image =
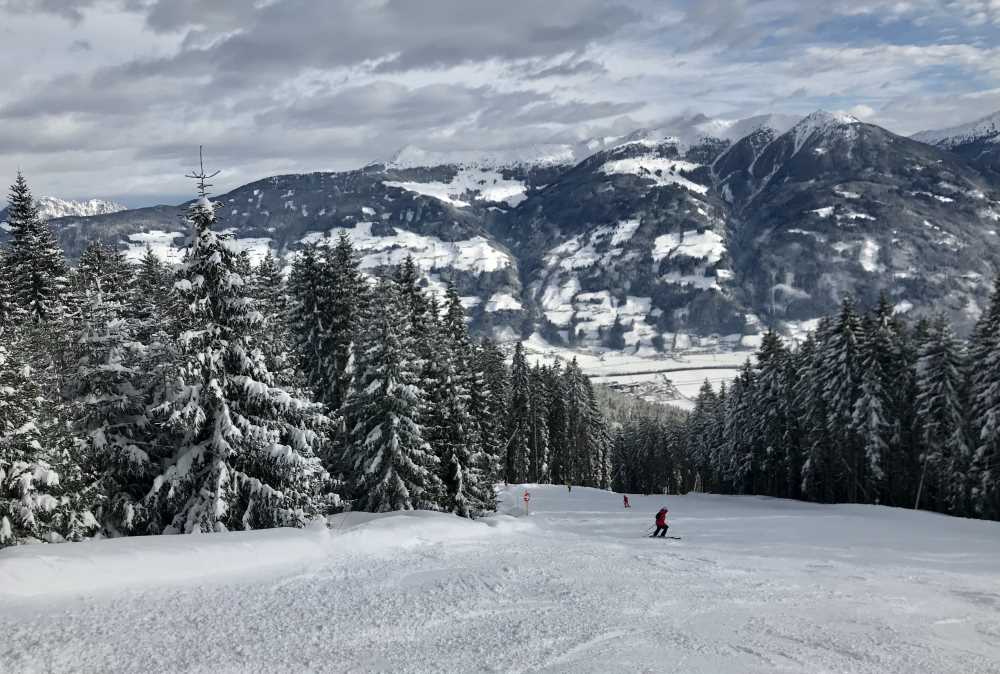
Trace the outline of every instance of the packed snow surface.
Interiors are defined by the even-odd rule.
[[[475,523],[436,513],[350,514],[333,517],[328,528],[134,539],[6,549],[0,555],[0,671],[359,671],[428,672],[432,671],[927,672],[996,672],[1000,656],[1000,524],[864,505],[819,505],[756,497],[630,495],[632,509],[623,510],[621,495],[584,488],[520,485],[502,492],[500,514]],[[661,505],[671,509],[670,532],[682,540],[651,540],[643,536]],[[524,516],[523,491],[530,492],[529,516]]]

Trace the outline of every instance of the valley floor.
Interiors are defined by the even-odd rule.
[[[632,510],[622,510],[622,496],[590,489],[530,485],[532,514],[523,517],[520,486],[503,493],[502,514],[477,523],[429,512],[375,516],[359,513],[332,517],[331,528],[134,539],[8,549],[0,557],[0,672],[298,671],[809,672],[1000,672],[1000,524],[874,506],[826,506],[754,497],[632,495]],[[643,538],[656,510],[665,503],[670,509],[672,541]]]

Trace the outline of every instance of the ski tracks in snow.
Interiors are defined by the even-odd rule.
[[[620,496],[592,490],[531,486],[533,515],[526,518],[497,517],[490,527],[438,517],[394,516],[331,532],[328,555],[253,575],[146,587],[18,599],[0,609],[0,671],[66,671],[603,672],[613,671],[754,672],[996,672],[1000,656],[998,573],[987,571],[1000,543],[978,542],[977,532],[998,534],[999,528],[976,528],[945,551],[915,539],[902,515],[850,522],[809,504],[714,497],[669,497],[676,530],[684,540],[655,541],[640,537],[660,504],[660,497],[632,497],[633,510],[622,513]],[[516,513],[523,486],[509,490],[506,506]],[[886,533],[900,528],[898,541]]]

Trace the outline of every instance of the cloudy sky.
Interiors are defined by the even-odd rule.
[[[183,176],[197,159],[197,146],[204,143],[211,167],[220,169],[219,192],[276,173],[347,169],[390,156],[407,143],[430,149],[500,148],[615,134],[696,112],[733,119],[763,112],[806,113],[819,108],[845,111],[903,134],[957,124],[1000,110],[1000,0],[282,0],[0,0],[0,173],[9,182],[20,166],[39,195],[117,198],[130,205],[182,201],[192,192]]]

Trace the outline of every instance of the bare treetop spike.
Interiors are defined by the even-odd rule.
[[[190,178],[197,180],[199,197],[207,197],[209,193],[207,189],[213,185],[206,181],[218,175],[221,172],[218,170],[210,174],[206,174],[204,169],[203,154],[203,146],[199,145],[199,169],[184,176]]]

